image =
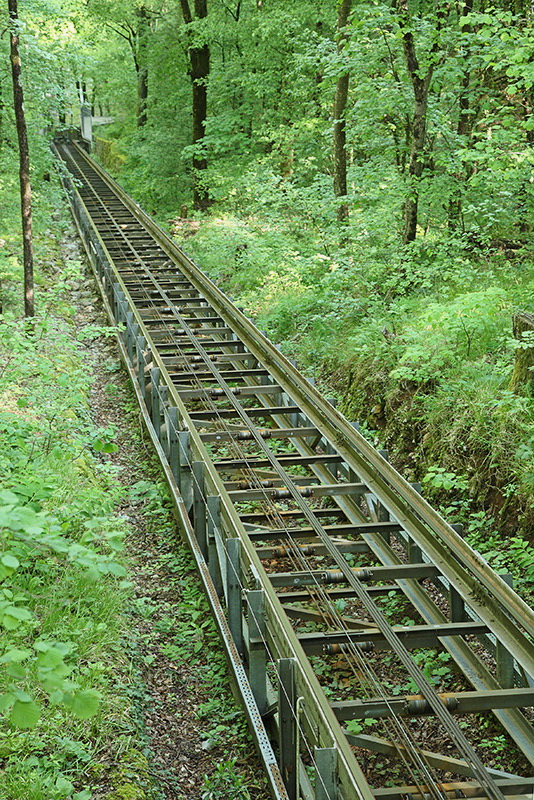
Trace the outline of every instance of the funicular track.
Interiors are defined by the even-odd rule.
[[[534,613],[435,510],[293,366],[76,143],[56,144],[75,219],[110,312],[122,326],[122,348],[172,486],[181,490],[177,502],[183,529],[195,554],[274,797],[325,800],[479,797],[503,800],[503,796],[533,797]],[[487,741],[506,742],[510,759],[504,770],[486,766]],[[433,661],[446,667],[439,683],[428,665]]]

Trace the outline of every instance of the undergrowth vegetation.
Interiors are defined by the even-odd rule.
[[[512,333],[512,315],[519,309],[530,309],[534,301],[534,272],[531,266],[532,252],[527,243],[512,252],[493,240],[475,244],[468,236],[436,236],[399,248],[388,234],[377,229],[381,217],[351,222],[351,241],[339,244],[323,219],[309,223],[310,211],[301,218],[299,205],[284,209],[260,202],[267,189],[253,202],[250,196],[247,211],[229,196],[201,222],[198,232],[183,225],[173,230],[184,248],[289,356],[296,358],[305,372],[319,380],[337,398],[344,413],[360,422],[373,442],[389,449],[392,461],[411,480],[418,481],[441,470],[464,476],[460,486],[426,480],[424,494],[442,507],[451,523],[462,523],[472,542],[500,571],[516,571],[526,592],[534,576],[534,555],[530,540],[534,516],[534,408],[529,381],[513,391],[510,384],[517,350],[529,346],[528,332],[520,341]],[[507,557],[498,558],[496,552],[504,543]]]

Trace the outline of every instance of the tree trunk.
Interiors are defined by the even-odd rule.
[[[422,77],[411,28],[407,0],[397,0],[397,7],[403,42],[403,48],[406,66],[411,80],[414,94],[414,111],[412,125],[412,137],[408,173],[408,191],[404,206],[404,231],[403,240],[406,245],[416,239],[418,216],[419,184],[424,166],[424,161],[429,89],[433,71],[433,63],[429,65],[426,74]]]
[[[148,78],[148,42],[149,18],[146,7],[142,6],[135,11],[138,18],[137,35],[137,44],[135,56],[135,62],[137,74],[137,111],[136,115],[137,127],[141,128],[145,126],[147,122]]]
[[[534,345],[530,346],[528,340],[522,335],[527,332],[534,336],[534,314],[524,311],[520,311],[513,315],[513,332],[514,336],[523,346],[516,348],[515,364],[509,387],[510,391],[516,393],[520,393],[525,387],[534,387]]]
[[[138,71],[137,76],[137,113],[136,115],[137,127],[141,128],[146,125],[147,119],[148,80],[148,70],[147,66],[141,66]]]
[[[334,103],[334,120],[333,139],[334,161],[334,195],[339,198],[347,198],[347,163],[346,140],[346,126],[345,113],[348,96],[349,82],[349,70],[338,76],[336,87]],[[337,53],[340,58],[348,40],[347,29],[352,0],[341,0],[338,8],[337,31]],[[337,217],[340,222],[344,222],[348,219],[349,211],[347,201],[339,204],[337,208]]]
[[[190,62],[190,74],[192,85],[192,104],[193,132],[192,141],[193,145],[200,145],[205,135],[207,112],[207,85],[210,69],[210,49],[208,43],[200,46],[191,45],[188,50]],[[207,169],[207,159],[203,156],[195,153],[192,164],[193,168],[193,199],[194,207],[200,210],[206,210],[210,204],[208,188],[206,184],[205,173]],[[204,19],[208,16],[207,0],[194,0],[195,19]],[[193,20],[189,0],[181,0],[181,5],[184,21],[188,26]]]
[[[403,240],[405,244],[416,240],[418,217],[419,181],[423,172],[426,132],[428,97],[428,89],[423,86],[423,82],[418,79],[414,83],[415,104],[412,127],[412,140],[408,172],[408,194],[405,201],[404,216],[404,235]]]
[[[21,80],[21,64],[19,51],[18,18],[17,0],[8,0],[8,6],[11,23],[10,40],[10,55],[11,59],[15,115],[19,149],[19,170],[21,205],[23,245],[25,317],[34,317],[33,247],[32,242],[32,218],[29,149],[25,116],[23,90]]]
[[[0,79],[0,152],[3,148],[4,144],[4,103],[3,84]]]
[[[459,112],[457,128],[457,134],[469,140],[471,135],[472,123],[470,104],[470,87],[471,77],[469,67],[467,63],[463,71],[459,100]],[[458,187],[454,192],[449,202],[448,217],[448,225],[451,230],[456,230],[461,217],[462,209],[462,198],[460,185],[471,176],[472,168],[468,167],[463,175],[460,170],[456,176]],[[471,30],[465,19],[473,10],[473,0],[465,0],[462,10],[462,19],[460,27],[463,35]],[[469,57],[469,52],[466,52],[466,61]]]

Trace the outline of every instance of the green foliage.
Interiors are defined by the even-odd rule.
[[[422,480],[423,484],[428,484],[435,488],[441,488],[447,490],[453,489],[459,492],[465,491],[469,485],[465,476],[459,476],[452,472],[448,472],[442,467],[431,466]]]
[[[413,651],[413,659],[427,679],[435,686],[439,686],[442,682],[446,683],[445,678],[450,675],[452,671],[450,666],[448,665],[451,660],[450,654],[444,651],[425,650]],[[399,688],[410,693],[416,693],[420,691],[420,687],[410,678],[404,686]]]
[[[47,316],[37,319],[30,330],[11,316],[3,316],[0,326],[0,529],[0,715],[3,721],[0,745],[4,768],[0,782],[0,794],[8,800],[90,800],[91,792],[80,787],[79,779],[93,755],[90,730],[99,728],[103,736],[112,716],[108,688],[114,681],[110,657],[116,646],[119,625],[118,608],[126,595],[125,568],[118,560],[125,531],[124,522],[112,512],[119,490],[110,477],[105,460],[115,431],[96,428],[89,415],[88,396],[91,378],[72,329],[63,318]],[[70,313],[64,299],[69,280],[79,278],[79,264],[51,289],[55,306]],[[49,299],[43,282],[41,307],[46,308]],[[48,258],[58,257],[51,246]]]
[[[346,728],[349,733],[357,735],[365,731],[366,727],[369,728],[376,724],[377,720],[373,718],[367,718],[360,720],[349,720],[346,724]]]
[[[205,776],[204,783],[204,789],[201,796],[203,800],[223,800],[229,797],[236,798],[236,800],[251,800],[251,795],[248,788],[246,779],[236,771],[236,759],[230,759],[217,765],[213,774],[209,776]]]

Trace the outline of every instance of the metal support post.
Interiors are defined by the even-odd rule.
[[[133,353],[135,338],[137,334],[138,329],[138,325],[134,321],[134,315],[132,311],[128,311],[126,317],[127,317],[126,328],[126,345],[129,359],[132,364],[133,362]]]
[[[163,447],[167,455],[167,444],[168,440],[167,427],[167,412],[166,414],[168,403],[168,388],[166,384],[162,384],[159,389],[160,403],[160,414],[161,424],[159,437]]]
[[[179,468],[180,464],[179,455],[179,433],[178,410],[175,406],[170,406],[167,411],[167,419],[168,459],[171,470],[178,484],[179,481]]]
[[[236,538],[227,539],[225,543],[227,556],[226,562],[227,582],[227,605],[229,626],[238,652],[242,656],[244,652],[244,648],[242,628],[242,601],[241,568],[240,558],[241,552],[241,544],[240,540]]]
[[[500,685],[504,688],[514,688],[514,659],[504,644],[497,639],[496,644],[496,650],[495,655],[497,667],[497,679]],[[501,578],[505,581],[508,586],[513,587],[513,576],[510,574],[501,574]]]
[[[408,559],[410,563],[422,563],[422,552],[420,547],[414,543],[412,539],[409,537],[408,546]]]
[[[178,483],[180,490],[187,512],[190,513],[193,504],[192,485],[192,471],[191,457],[190,434],[188,431],[180,431],[178,435],[179,437],[179,466]]]
[[[160,369],[156,367],[151,369],[151,416],[153,425],[158,439],[160,438],[161,414],[161,409],[159,389]]]
[[[132,334],[132,327],[134,319],[134,314],[128,307],[127,301],[124,298],[123,303],[123,314],[125,322],[125,327],[123,333],[123,337],[130,360],[131,360],[131,352],[132,348],[131,344]]]
[[[260,714],[264,714],[267,709],[267,683],[265,637],[264,590],[253,590],[247,592],[248,616],[249,672],[249,680]]]
[[[386,508],[382,504],[378,503],[376,511],[377,515],[377,522],[385,522],[390,521],[390,515]],[[382,449],[378,451],[381,456],[387,461],[389,461],[389,451],[385,449]],[[391,541],[391,538],[389,534],[385,534],[384,538],[389,545]]]
[[[117,281],[112,286],[112,306],[114,317],[117,324],[120,320],[119,313],[120,285]]]
[[[206,514],[206,508],[204,492],[204,462],[200,461],[194,461],[192,466],[193,478],[193,514],[194,530],[196,538],[204,558],[207,559],[208,554],[207,543]]]
[[[220,496],[208,496],[206,505],[207,511],[207,529],[208,551],[208,561],[209,571],[218,597],[222,598],[224,592],[220,566],[217,549],[216,536],[220,529]]]
[[[146,345],[146,339],[142,336],[138,336],[136,342],[136,356],[138,380],[143,398],[146,402],[146,386],[145,373],[146,361],[144,353]]]
[[[287,791],[289,800],[298,800],[298,759],[297,744],[298,740],[297,733],[297,703],[295,673],[295,660],[290,658],[279,659],[278,666],[279,690],[278,704],[279,720],[279,735],[280,769]]]
[[[337,752],[336,748],[315,748],[315,766],[316,770],[315,793],[315,800],[338,800],[337,769]]]
[[[452,622],[462,622],[466,620],[465,609],[465,604],[463,598],[455,588],[451,585],[449,588],[449,604],[450,618]]]
[[[117,293],[117,322],[124,324],[126,323],[126,315],[127,305],[125,297],[122,289],[118,288]],[[121,331],[122,338],[125,339],[125,332]]]
[[[324,439],[325,445],[325,452],[328,454],[334,454],[336,451],[335,447],[331,445],[328,440]],[[335,409],[337,405],[337,400],[331,397],[327,398],[327,402]]]

